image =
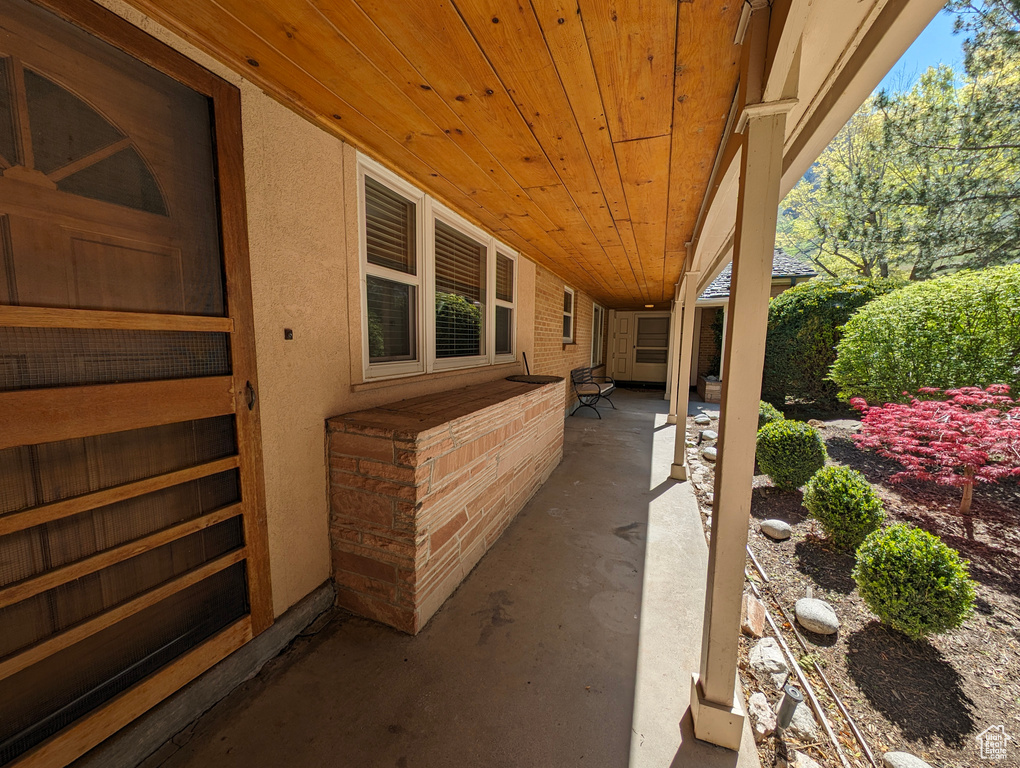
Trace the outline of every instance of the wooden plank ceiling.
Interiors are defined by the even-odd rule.
[[[322,0],[129,0],[132,4],[247,77],[286,104],[358,146],[609,307],[621,309],[668,302],[683,265],[684,243],[690,241],[737,84],[739,47],[732,45],[742,3],[736,0]]]

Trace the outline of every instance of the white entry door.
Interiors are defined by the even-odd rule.
[[[623,381],[632,380],[634,333],[634,312],[613,312],[611,341],[610,346],[610,375],[615,379]]]
[[[634,330],[632,379],[636,381],[665,383],[667,376],[670,315],[666,313],[641,312],[636,314]]]

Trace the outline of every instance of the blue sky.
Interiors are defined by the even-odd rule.
[[[940,11],[879,85],[879,89],[883,88],[890,90],[909,88],[927,67],[941,63],[950,65],[957,68],[962,66],[963,56],[961,45],[964,35],[956,35],[952,34],[953,16]]]

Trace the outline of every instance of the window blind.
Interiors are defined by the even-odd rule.
[[[513,298],[514,272],[513,274],[514,263],[512,259],[501,254],[497,253],[496,274],[496,298],[501,301],[513,302]]]
[[[436,358],[475,356],[484,354],[483,328],[487,247],[439,221],[435,222]]]
[[[366,241],[367,259],[369,263],[409,274],[416,274],[416,247],[415,204],[367,176],[365,182],[366,226]]]

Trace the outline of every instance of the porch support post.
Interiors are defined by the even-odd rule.
[[[686,272],[680,294],[681,304],[678,313],[680,321],[679,325],[680,339],[678,361],[678,370],[673,382],[673,391],[675,398],[676,429],[675,434],[674,457],[671,469],[671,478],[679,480],[687,480],[687,474],[685,461],[686,449],[686,419],[689,401],[689,374],[694,344],[694,323],[696,310],[697,288],[700,272]]]
[[[669,391],[665,397],[669,400],[669,409],[666,423],[677,424],[676,400],[679,356],[679,344],[680,326],[682,313],[678,287],[671,307],[669,341],[667,384]]]
[[[743,589],[758,414],[782,162],[787,102],[754,104],[744,111],[739,128],[746,134],[742,152],[732,274],[724,346],[725,354],[717,460],[700,671],[693,675],[691,705],[696,738],[735,750],[740,744],[744,717],[736,677],[741,598]]]

